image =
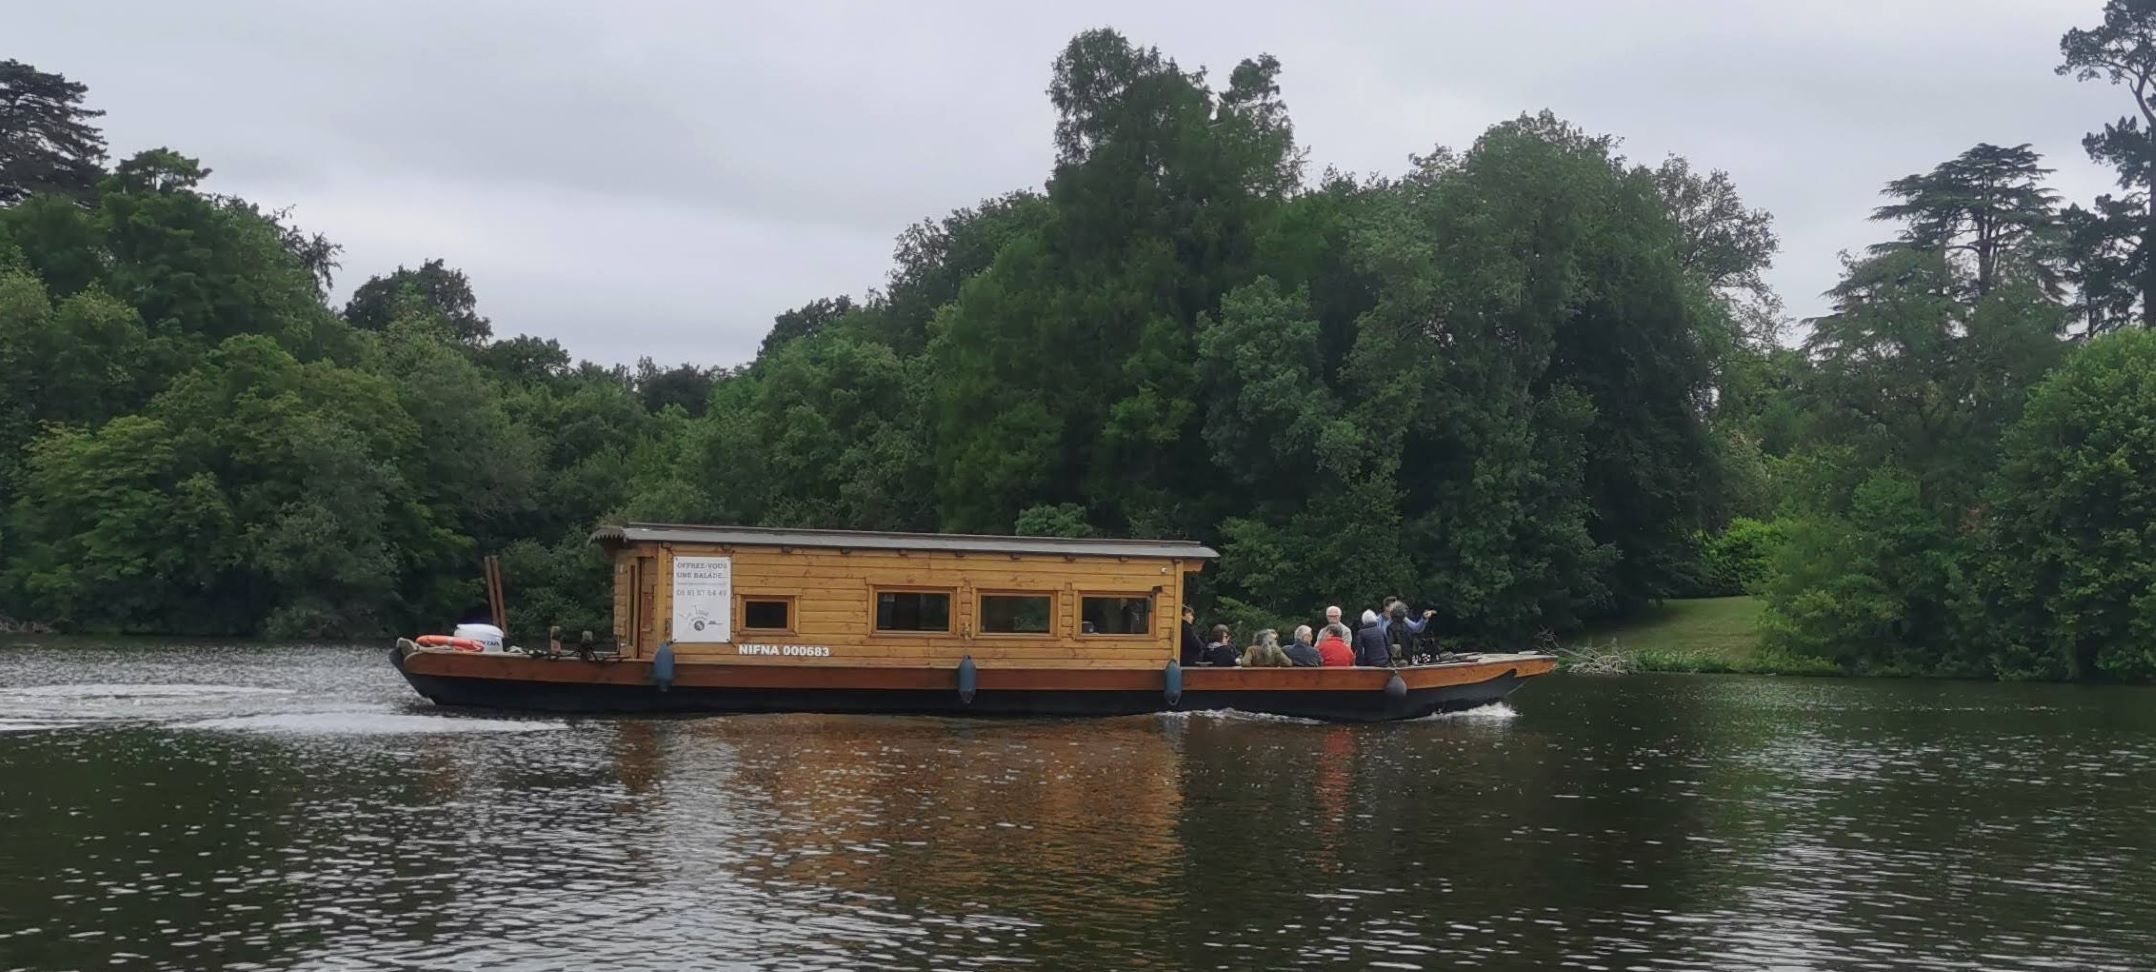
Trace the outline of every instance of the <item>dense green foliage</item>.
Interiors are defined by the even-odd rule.
[[[1788,524],[1783,521],[1764,521],[1747,517],[1732,520],[1722,532],[1701,536],[1695,593],[1707,597],[1731,597],[1759,591],[1773,574],[1774,559],[1786,544]]]
[[[2156,474],[2156,343],[2123,329],[2147,313],[2148,135],[2130,118],[2089,139],[2092,156],[2119,166],[2123,194],[2063,208],[2034,150],[1986,144],[1886,185],[1885,239],[1849,261],[1830,314],[1805,323],[1795,345],[1762,274],[1778,245],[1768,214],[1745,206],[1728,176],[1673,157],[1648,167],[1546,112],[1497,124],[1464,150],[1436,149],[1396,176],[1307,175],[1270,56],[1240,62],[1221,82],[1103,29],[1075,37],[1051,68],[1056,164],[1045,182],[904,230],[881,289],[817,298],[778,315],[755,360],[736,369],[577,364],[553,341],[496,335],[467,276],[435,259],[364,282],[339,313],[325,301],[338,249],[273,212],[204,190],[205,168],[167,149],[141,153],[106,171],[77,86],[17,64],[1,79],[42,95],[47,127],[77,134],[46,160],[1,171],[0,393],[0,611],[80,628],[329,636],[440,626],[478,602],[477,557],[503,554],[517,631],[605,626],[606,567],[582,540],[595,523],[624,518],[856,528],[1198,538],[1223,551],[1196,593],[1209,618],[1265,626],[1397,593],[1436,609],[1447,638],[1494,645],[1636,616],[1669,596],[1760,592],[1766,649],[1792,668],[2088,678],[2156,677],[2156,575],[2141,484]],[[2102,27],[2067,35],[2064,72],[2136,84],[2156,19],[2139,0],[2113,0]],[[73,159],[97,169],[87,185],[54,182]]]
[[[1977,623],[1970,642],[2000,674],[2024,677],[2077,677],[2156,678],[2156,518],[2156,358],[2156,335],[2143,331],[2098,338],[2034,390],[2022,418],[2006,437],[1999,472],[1973,541],[1967,608]]]

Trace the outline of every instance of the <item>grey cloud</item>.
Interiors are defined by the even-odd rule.
[[[1488,124],[1546,106],[1591,130],[1622,135],[1627,155],[1647,163],[1673,152],[1731,172],[1751,203],[1774,211],[1786,245],[1772,278],[1795,314],[1817,313],[1837,271],[1836,254],[1880,237],[1864,220],[1885,180],[1926,168],[1979,141],[2031,142],[2048,156],[2069,199],[2108,190],[2108,179],[2081,159],[2079,135],[2124,110],[2118,93],[2052,76],[2058,33],[2096,17],[2094,0],[1778,4],[1539,2],[1493,4],[1105,3],[1071,9],[1002,4],[548,4],[382,2],[336,6],[263,1],[179,5],[80,0],[10,12],[11,55],[89,84],[117,154],[168,143],[214,167],[213,188],[281,207],[346,246],[342,286],[436,255],[468,270],[497,329],[558,338],[583,357],[735,363],[750,356],[773,314],[819,296],[861,292],[882,282],[893,236],[910,222],[1044,179],[1050,163],[1047,64],[1071,33],[1105,23],[1219,77],[1240,58],[1268,51],[1284,61],[1284,92],[1315,169],[1394,172],[1436,143],[1464,147]]]

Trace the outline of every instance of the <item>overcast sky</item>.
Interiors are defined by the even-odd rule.
[[[1281,58],[1283,92],[1311,168],[1394,173],[1435,144],[1465,147],[1489,124],[1545,107],[1591,131],[1620,135],[1626,155],[1650,163],[1672,152],[1731,173],[1748,203],[1774,212],[1784,246],[1771,278],[1795,315],[1815,314],[1838,269],[1836,254],[1882,237],[1865,219],[1884,181],[1929,167],[1980,141],[2033,144],[2059,171],[2054,181],[2070,201],[2109,191],[2109,178],[2083,159],[2080,135],[2128,109],[2122,92],[2053,75],[2060,33],[2098,20],[2098,0],[1972,0],[1338,3],[828,4],[439,2],[66,2],[11,4],[1,53],[89,85],[116,157],[167,144],[212,167],[211,189],[294,210],[297,222],[344,245],[339,298],[370,275],[437,256],[467,271],[498,334],[538,333],[592,360],[734,364],[750,358],[775,313],[823,295],[860,294],[884,280],[893,238],[906,224],[1047,178],[1053,115],[1044,93],[1051,59],[1074,32],[1105,24],[1221,80],[1238,59],[1268,52]]]

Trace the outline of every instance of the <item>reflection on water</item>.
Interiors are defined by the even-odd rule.
[[[48,645],[0,650],[0,969],[399,968],[1056,968],[2148,969],[2156,931],[2156,692],[2061,687],[1731,678],[1549,678],[1502,710],[1386,726],[1337,726],[1231,715],[1028,722],[788,716],[655,720],[529,718],[434,709],[411,696],[375,649]]]

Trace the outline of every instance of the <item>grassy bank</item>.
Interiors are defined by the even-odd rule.
[[[1602,655],[1621,654],[1631,669],[1644,671],[1779,674],[1841,674],[1839,669],[1823,661],[1774,655],[1761,648],[1758,623],[1764,603],[1753,596],[1667,601],[1639,617],[1619,623],[1594,627],[1566,642],[1568,649]]]

